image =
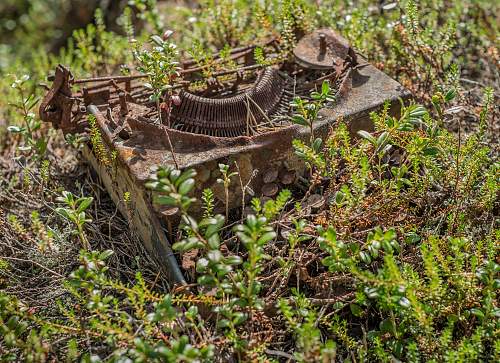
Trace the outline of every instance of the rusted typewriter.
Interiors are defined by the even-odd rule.
[[[150,101],[151,91],[144,86],[144,75],[112,76],[87,79],[74,79],[69,69],[57,66],[52,86],[40,106],[40,117],[67,134],[89,131],[88,115],[93,115],[93,127],[97,128],[106,148],[113,156],[111,165],[102,162],[90,145],[85,147],[84,155],[96,171],[120,210],[140,236],[147,248],[160,262],[173,283],[185,283],[167,237],[166,226],[176,222],[176,210],[156,207],[152,204],[150,192],[143,187],[155,165],[172,165],[180,169],[193,168],[197,171],[196,195],[206,188],[211,188],[222,206],[225,199],[223,187],[215,181],[219,176],[219,162],[238,169],[240,181],[230,184],[230,208],[240,207],[243,199],[241,184],[248,186],[253,195],[247,193],[246,197],[273,197],[281,187],[291,185],[304,171],[304,165],[293,155],[292,139],[309,139],[309,129],[292,123],[290,103],[295,96],[306,97],[326,79],[334,90],[336,101],[329,107],[324,109],[314,127],[315,136],[325,137],[334,121],[340,118],[349,123],[352,132],[370,127],[369,113],[389,101],[396,109],[400,99],[409,96],[399,84],[366,62],[348,45],[347,41],[329,29],[319,29],[301,38],[293,52],[293,60],[257,64],[254,58],[255,47],[261,48],[271,60],[278,47],[276,39],[266,43],[232,50],[229,57],[233,66],[212,73],[209,78],[201,76],[203,70],[190,58],[182,63],[181,77],[169,87],[176,100],[163,116],[159,117],[155,104]],[[221,54],[214,54],[214,62],[222,62]],[[124,195],[130,195],[131,199],[128,204],[123,203]]]

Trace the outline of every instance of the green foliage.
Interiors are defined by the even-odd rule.
[[[146,185],[146,187],[155,191],[160,192],[160,194],[155,195],[154,202],[163,205],[178,207],[185,216],[191,204],[195,199],[188,196],[195,184],[193,177],[196,176],[196,172],[192,169],[182,172],[170,166],[165,167],[160,167],[155,171],[150,180]]]
[[[57,136],[46,131],[33,113],[42,90],[35,87],[58,62],[69,65],[76,76],[128,70],[134,57],[138,71],[147,74],[154,102],[169,101],[169,86],[177,75],[178,55],[170,31],[139,48],[149,37],[146,31],[162,34],[164,19],[176,32],[175,42],[191,52],[205,77],[218,70],[235,68],[228,57],[232,48],[278,38],[279,60],[289,58],[298,38],[317,25],[333,27],[376,66],[397,79],[417,96],[418,102],[402,104],[396,116],[388,103],[380,112],[370,114],[375,130],[350,134],[348,125],[339,119],[327,140],[315,139],[313,130],[321,108],[334,100],[327,83],[306,99],[295,99],[293,122],[309,129],[310,139],[293,141],[296,154],[308,165],[314,178],[307,193],[321,194],[327,207],[315,211],[299,200],[301,192],[292,187],[296,208],[290,208],[292,192],[283,189],[275,200],[251,202],[255,213],[229,227],[229,188],[236,174],[220,164],[220,181],[225,191],[226,217],[214,213],[214,195],[208,188],[202,195],[204,214],[200,221],[190,216],[195,173],[161,166],[148,182],[156,203],[179,209],[181,223],[173,249],[196,263],[188,293],[166,292],[147,284],[139,273],[131,285],[112,277],[106,263],[112,252],[81,252],[80,265],[68,278],[51,281],[62,291],[58,303],[36,308],[17,291],[0,292],[0,360],[53,361],[250,361],[294,358],[302,362],[327,361],[497,361],[500,356],[498,290],[500,286],[498,259],[498,159],[490,132],[496,115],[494,88],[485,88],[482,102],[476,92],[481,84],[493,84],[498,60],[498,25],[492,19],[498,8],[494,1],[405,1],[377,5],[367,0],[352,2],[329,0],[316,3],[304,0],[238,1],[204,1],[197,8],[169,8],[168,15],[157,11],[155,0],[132,0],[120,21],[126,37],[107,30],[105,15],[98,9],[94,23],[74,32],[58,56],[48,54],[44,46],[60,32],[56,21],[67,6],[63,0],[7,2],[0,4],[2,30],[0,52],[1,119],[7,120],[14,137],[1,137],[2,152],[15,144],[28,163],[23,175],[3,173],[1,197],[9,212],[4,219],[0,208],[0,249],[4,235],[33,243],[40,252],[52,252],[58,226],[42,212],[11,214],[11,188],[24,185],[43,191],[43,205],[68,220],[85,248],[90,244],[84,230],[91,223],[86,213],[93,199],[65,192],[54,206],[52,184],[60,173]],[[0,258],[0,287],[6,286],[4,276],[45,264],[45,260],[12,260],[4,249]],[[114,158],[102,141],[94,119],[90,117],[90,141],[97,158],[108,164]],[[265,47],[254,50],[256,63],[269,65]],[[221,49],[222,64],[213,64],[215,49]],[[9,73],[32,75],[10,81]],[[75,146],[84,141],[77,135],[70,140]],[[26,15],[17,20],[13,6]],[[145,22],[144,28],[133,23],[136,17]],[[458,123],[455,134],[446,131]]]
[[[268,257],[264,253],[264,247],[267,243],[275,238],[276,234],[271,226],[267,226],[267,221],[265,217],[256,217],[251,215],[247,217],[245,224],[237,225],[234,230],[239,239],[248,251],[248,259],[244,264],[247,277],[247,286],[244,294],[247,306],[261,308],[261,305],[257,298],[260,289],[260,285],[256,280],[261,268],[262,261]]]
[[[88,218],[85,212],[92,203],[94,198],[90,197],[84,197],[76,198],[70,191],[64,191],[61,196],[57,198],[57,201],[65,204],[65,206],[56,208],[56,212],[76,226],[74,233],[78,235],[83,248],[86,250],[90,250],[90,244],[84,232],[84,225],[91,222],[93,219]]]
[[[154,32],[161,33],[163,29],[164,25],[162,17],[157,10],[157,0],[129,0],[128,4],[136,9],[140,19],[147,21],[147,23],[153,27]]]
[[[222,184],[224,188],[225,198],[225,206],[226,210],[225,214],[227,220],[229,216],[229,187],[231,183],[231,178],[232,178],[237,175],[238,175],[238,172],[229,172],[229,165],[223,164],[221,163],[217,166],[219,166],[219,171],[221,174],[222,178],[217,178],[217,183],[218,183]]]
[[[243,323],[254,309],[259,310],[263,308],[262,303],[258,296],[261,284],[255,281],[261,270],[263,260],[268,258],[263,249],[268,242],[276,237],[274,230],[268,225],[265,217],[248,216],[244,224],[238,224],[234,229],[235,234],[249,252],[247,258],[244,262],[238,255],[226,255],[222,249],[220,233],[224,223],[224,217],[219,215],[205,217],[201,221],[197,221],[188,214],[188,209],[194,199],[187,196],[194,185],[195,172],[191,170],[183,172],[169,168],[159,168],[146,186],[161,193],[154,198],[157,203],[180,208],[183,223],[181,227],[186,237],[173,244],[173,250],[185,252],[196,250],[203,256],[197,259],[196,265],[197,279],[198,284],[215,290],[217,298],[232,297],[229,303],[214,308],[214,312],[223,316],[217,326],[225,331],[226,335],[238,350],[246,345],[238,336],[236,328]],[[220,169],[222,176],[221,182],[227,181],[237,173],[230,173],[227,165],[220,164]],[[274,210],[283,207],[289,197],[289,192],[284,192],[273,205]],[[234,271],[237,265],[242,265],[242,269]],[[209,200],[211,193],[205,192]]]
[[[126,52],[128,44],[127,39],[123,37],[119,37],[114,33],[107,31],[102,10],[97,8],[94,16],[95,20],[95,24],[88,24],[85,29],[78,29],[74,31],[73,36],[76,47],[75,52],[76,62],[81,65],[84,71],[88,74],[98,75],[99,74],[107,74],[115,70],[119,65],[129,62],[130,58]]]
[[[254,51],[254,58],[257,64],[265,66],[271,65],[272,63],[270,60],[265,57],[265,54],[263,48],[259,47],[256,47]]]
[[[315,138],[314,133],[314,124],[318,119],[319,111],[329,103],[334,102],[335,98],[333,94],[328,81],[323,81],[320,92],[316,91],[311,92],[310,99],[297,97],[290,103],[294,110],[292,117],[292,123],[309,128],[310,145],[306,145],[302,141],[297,139],[293,141],[293,146],[297,155],[300,158],[305,161],[309,168],[318,172],[324,175],[326,172],[326,167],[325,160],[322,156],[321,150],[323,142],[321,138]]]
[[[304,142],[298,139],[294,139],[292,143],[296,154],[299,158],[305,162],[309,169],[317,171],[322,174],[325,174],[327,166],[326,161],[321,150],[323,143],[322,139],[318,138],[309,146],[304,143]]]
[[[24,140],[24,145],[19,147],[18,150],[22,152],[29,152],[34,149],[37,158],[43,158],[47,147],[47,142],[44,137],[36,138],[35,133],[41,129],[41,121],[38,119],[33,111],[39,100],[34,94],[27,94],[26,84],[29,79],[29,75],[25,75],[18,79],[16,78],[11,87],[17,91],[18,95],[17,101],[9,104],[22,115],[23,122],[23,126],[17,126],[13,125],[8,127],[9,131],[14,134],[21,134]]]
[[[168,294],[161,296],[150,291],[142,279],[140,274],[136,275],[137,285],[130,287],[108,278],[105,260],[112,255],[112,251],[81,253],[81,266],[71,274],[67,287],[78,303],[78,309],[70,308],[59,305],[60,314],[65,318],[55,322],[44,320],[13,297],[0,292],[0,342],[5,348],[0,352],[2,360],[10,360],[22,357],[29,361],[42,361],[52,347],[46,343],[50,341],[57,346],[56,337],[63,334],[68,342],[67,347],[60,343],[61,351],[66,351],[66,358],[84,361],[121,361],[125,359],[141,362],[207,362],[214,358],[214,347],[201,340],[195,346],[189,343],[189,330],[202,331],[203,325],[197,308],[193,305],[184,312],[176,307],[181,303],[196,303],[196,298],[176,297]],[[79,353],[81,338],[89,342],[105,341],[111,349],[111,354],[104,355]],[[127,299],[117,299],[121,295],[125,295]]]
[[[208,216],[198,222],[188,214],[189,205],[196,200],[187,196],[194,186],[195,182],[193,178],[196,174],[193,169],[182,172],[169,168],[160,168],[153,176],[152,180],[146,185],[162,194],[155,196],[155,202],[159,204],[172,206],[180,209],[183,222],[181,226],[185,233],[186,237],[173,244],[173,249],[178,251],[187,252],[194,249],[200,249],[206,253],[206,258],[202,258],[198,260],[196,270],[203,275],[199,277],[198,281],[201,285],[214,286],[219,286],[221,280],[232,270],[232,266],[241,263],[241,259],[237,256],[224,257],[221,251],[221,246],[220,231],[224,224],[224,217],[220,215]]]
[[[259,198],[253,198],[251,201],[252,208],[256,215],[260,217],[264,217],[270,221],[276,218],[283,210],[289,201],[291,197],[291,192],[287,189],[282,189],[276,198],[276,200],[271,199],[267,200],[263,206]]]
[[[144,84],[146,88],[152,91],[151,101],[156,102],[160,123],[162,122],[161,116],[160,103],[162,95],[168,90],[173,80],[180,75],[179,70],[178,53],[177,46],[170,40],[171,32],[167,31],[162,38],[156,35],[152,36],[150,41],[153,47],[151,50],[146,49],[142,50],[134,49],[134,58],[138,65],[137,70],[148,76],[148,83]]]
[[[498,168],[489,166],[487,149],[479,142],[481,131],[461,141],[454,140],[440,125],[440,120],[434,120],[422,105],[402,106],[400,118],[389,116],[386,109],[372,116],[376,129],[375,133],[359,132],[361,138],[355,146],[349,143],[342,128],[332,136],[321,156],[332,165],[344,164],[351,174],[342,184],[333,183],[334,193],[331,225],[325,230],[319,229],[319,245],[328,255],[321,261],[331,272],[349,274],[358,287],[355,301],[350,304],[351,314],[360,319],[367,319],[374,314],[378,317],[379,326],[366,332],[369,351],[343,344],[339,346],[357,356],[367,356],[377,360],[395,359],[415,361],[435,359],[439,361],[469,361],[492,355],[498,323],[498,307],[496,303],[498,287],[484,276],[498,277],[495,259],[499,250],[488,242],[497,237],[498,232],[493,229],[477,233],[474,225],[477,217],[465,212],[464,205],[480,205],[492,186],[488,172],[481,177],[477,174],[478,167],[484,171]],[[421,221],[419,229],[424,239],[412,231],[417,211],[408,204],[435,192],[436,188],[448,196],[448,226],[443,229],[435,218]],[[391,205],[406,215],[397,228],[382,229],[377,225],[366,233],[366,242],[360,243],[358,239],[344,233],[340,237],[336,228],[344,229],[346,224],[340,220],[345,217],[347,223],[356,223],[353,217],[361,207],[374,218],[386,221],[388,226],[395,225],[391,216]],[[419,246],[418,255],[422,262],[423,270],[399,258],[416,242]],[[446,112],[446,104],[453,99],[451,91],[442,96],[438,95],[434,104]],[[458,331],[462,331],[459,339],[451,339]],[[480,213],[489,213],[483,208]]]
[[[213,193],[211,189],[207,188],[203,190],[201,200],[202,198],[203,204],[203,208],[204,210],[203,217],[207,218],[213,216],[213,212],[215,204],[215,198]]]
[[[332,103],[335,99],[328,81],[323,81],[320,92],[314,91],[311,94],[311,101],[303,98],[297,97],[291,103],[291,105],[294,109],[294,113],[292,117],[292,122],[309,128],[311,143],[314,139],[314,123],[318,118],[319,111],[328,103]]]
[[[208,50],[204,48],[200,40],[195,39],[193,43],[192,47],[189,52],[189,54],[193,59],[196,63],[198,67],[202,68],[202,73],[205,78],[210,78],[214,72],[216,66],[214,62],[214,58],[212,54]]]
[[[294,290],[292,301],[294,305],[293,308],[288,301],[283,299],[279,300],[278,307],[286,320],[288,325],[293,329],[295,337],[298,352],[294,354],[298,362],[309,362],[318,361],[322,362],[329,361],[335,361],[336,353],[336,343],[330,339],[322,343],[321,335],[321,331],[318,326],[318,324],[321,318],[316,310],[311,304],[308,298]]]

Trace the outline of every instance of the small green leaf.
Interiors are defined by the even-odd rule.
[[[154,202],[161,205],[168,205],[170,206],[177,205],[177,201],[176,199],[171,197],[171,196],[162,195],[158,195],[154,197]]]
[[[369,264],[373,261],[372,260],[370,256],[367,252],[363,251],[362,250],[359,254],[361,259],[364,263]]]
[[[210,261],[214,263],[218,263],[223,258],[222,253],[218,250],[212,250],[207,253],[207,257]]]
[[[216,280],[215,279],[214,277],[207,275],[203,275],[198,278],[198,284],[208,286],[212,286],[214,285]]]
[[[152,42],[156,43],[159,46],[163,46],[164,42],[165,43],[162,38],[157,35],[155,35],[151,36],[151,38]]]
[[[457,94],[456,89],[452,88],[453,89],[448,90],[445,95],[444,98],[446,102],[449,102],[455,98]]]
[[[178,242],[177,242],[172,245],[172,249],[176,251],[184,252],[189,251],[196,248],[200,248],[203,247],[203,243],[202,243],[195,237],[191,237]]]
[[[185,195],[189,193],[193,188],[195,184],[195,180],[190,178],[182,182],[179,187],[179,192],[181,195]]]
[[[421,105],[413,105],[409,107],[409,110],[408,117],[411,122],[416,122],[421,120],[424,116],[424,115],[428,114],[427,110]]]
[[[357,317],[361,317],[363,314],[363,310],[359,305],[352,303],[350,305],[350,309],[352,314]]]
[[[480,318],[484,318],[485,314],[484,313],[481,309],[477,308],[474,308],[470,309],[470,312],[474,315]]]
[[[428,147],[424,149],[423,153],[427,156],[435,156],[439,153],[439,149],[435,147]]]
[[[391,319],[388,318],[379,323],[379,327],[380,331],[384,333],[387,333],[394,334],[395,330],[395,327],[391,320]]]
[[[225,263],[229,265],[238,265],[242,263],[242,258],[238,256],[234,255],[235,256],[229,256],[225,258]]]
[[[313,150],[316,152],[320,152],[321,150],[322,143],[322,139],[320,138],[316,138],[313,143],[312,146]]]
[[[330,90],[330,86],[329,82],[325,80],[324,82],[323,80],[322,87],[322,94],[325,96],[329,94]]]
[[[405,239],[405,243],[412,244],[419,242],[421,239],[421,238],[417,233],[413,232],[409,232],[406,236]]]
[[[60,207],[58,208],[56,208],[56,212],[60,215],[69,220],[70,218],[69,211],[67,209]]]
[[[199,273],[204,273],[207,269],[209,265],[209,263],[208,259],[204,258],[201,258],[197,261],[196,266],[196,271]]]
[[[220,328],[226,328],[230,326],[230,321],[226,319],[219,319],[221,320],[217,321],[217,327]]]
[[[189,169],[185,171],[181,174],[181,175],[176,181],[176,185],[178,188],[180,184],[186,180],[195,177],[197,173],[196,172],[194,169]]]
[[[78,206],[77,213],[79,213],[86,210],[91,204],[93,200],[93,198],[92,197],[89,197],[85,198],[81,198],[79,199],[80,203]]]
[[[24,128],[17,126],[10,126],[6,129],[10,132],[13,133],[20,133],[26,130],[24,129],[26,128]]]
[[[376,145],[377,141],[377,139],[372,135],[368,132],[364,130],[360,130],[356,133],[358,133],[358,135],[365,139],[369,141],[373,144]]]
[[[114,254],[114,251],[112,250],[106,250],[102,252],[99,255],[99,259],[101,260],[105,260],[109,258],[110,256]]]
[[[263,245],[265,244],[276,237],[276,233],[274,231],[270,231],[270,232],[265,233],[257,240],[258,245]]]
[[[233,324],[235,325],[239,325],[243,323],[247,319],[247,315],[241,312],[237,312],[233,314]]]
[[[292,119],[293,123],[298,124],[304,126],[309,126],[309,122],[301,115],[295,115],[291,117],[293,118]]]
[[[338,206],[339,205],[345,200],[345,194],[341,191],[337,191],[334,196],[335,202]]]

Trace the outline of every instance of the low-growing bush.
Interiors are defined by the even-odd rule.
[[[498,26],[493,19],[498,6],[488,1],[405,1],[375,5],[371,1],[243,0],[203,1],[200,6],[170,8],[163,18],[161,1],[133,0],[120,19],[122,34],[113,33],[106,25],[106,14],[98,9],[94,23],[76,31],[58,56],[20,46],[18,61],[0,62],[0,141],[0,361],[164,362],[297,361],[301,362],[368,361],[448,362],[495,361],[500,360],[498,290],[500,286],[498,243],[500,239],[499,220],[498,101],[498,87],[493,88],[498,77]],[[100,160],[110,164],[113,152],[104,148],[97,128],[90,122],[90,139],[74,135],[65,141],[39,121],[34,112],[45,75],[59,62],[68,64],[77,77],[136,69],[148,74],[157,102],[175,73],[177,52],[171,47],[174,42],[189,52],[208,77],[215,70],[212,55],[215,49],[229,50],[274,36],[280,40],[280,59],[289,57],[298,36],[318,26],[330,26],[343,34],[360,53],[412,91],[416,100],[402,104],[397,115],[390,113],[390,104],[370,115],[375,129],[352,135],[346,122],[337,119],[328,138],[292,142],[297,156],[307,165],[309,179],[301,179],[300,187],[281,191],[275,199],[264,202],[255,197],[250,204],[253,211],[242,216],[229,210],[229,187],[237,173],[230,165],[219,165],[225,197],[225,215],[214,213],[214,193],[208,188],[201,197],[204,215],[198,220],[191,215],[195,171],[159,165],[147,183],[157,204],[178,208],[181,220],[172,249],[192,265],[188,287],[170,289],[131,233],[123,233],[126,226],[111,203],[79,163],[79,143],[88,142]],[[294,99],[292,121],[312,130],[320,108],[335,101],[326,82],[309,97]],[[165,23],[177,32],[149,41],[149,31],[161,35]],[[18,41],[30,27],[22,27],[9,33]],[[255,60],[263,65],[270,61],[257,48]],[[2,134],[2,120],[6,119],[10,129]],[[128,205],[131,196],[125,192],[122,202]],[[39,33],[28,46],[44,39]],[[145,28],[132,26],[137,17]],[[14,79],[11,73],[32,75]]]

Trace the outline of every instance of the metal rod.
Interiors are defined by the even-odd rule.
[[[82,79],[78,79],[73,82],[76,84],[93,82],[106,81],[114,80],[117,82],[124,82],[136,79],[145,78],[148,76],[146,75],[131,75],[127,76],[117,76],[99,77]]]
[[[321,55],[325,54],[327,50],[326,35],[324,33],[320,33],[319,35],[320,47],[320,53]]]

